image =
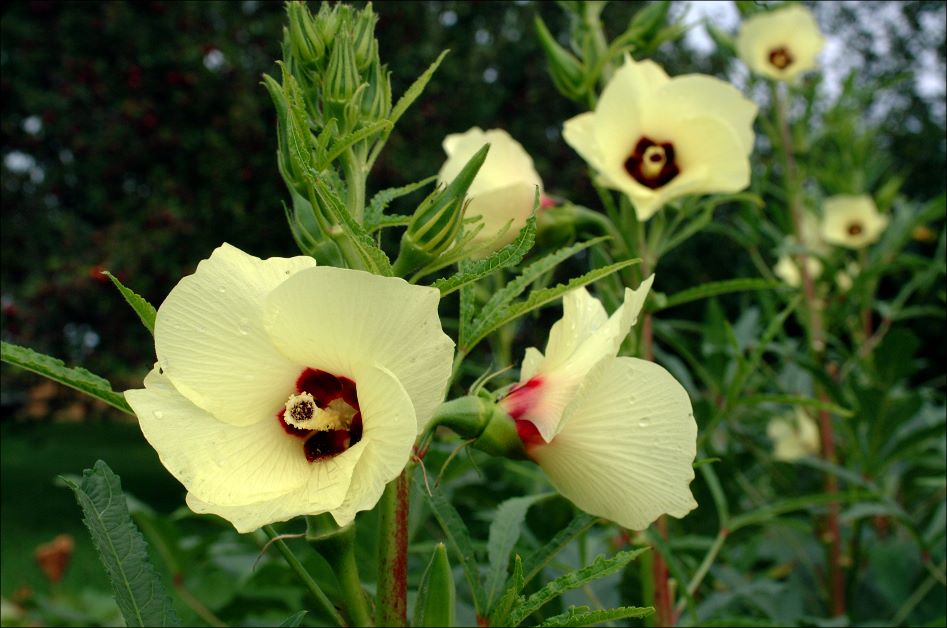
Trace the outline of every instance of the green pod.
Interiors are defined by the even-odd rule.
[[[450,627],[455,625],[455,586],[445,546],[442,542],[435,547],[434,553],[428,566],[422,577],[415,606],[414,620],[412,625],[416,627]]]

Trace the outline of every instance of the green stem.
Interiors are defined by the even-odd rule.
[[[342,160],[343,170],[347,186],[347,207],[351,215],[357,222],[362,223],[365,203],[366,183],[366,174],[364,160],[357,157],[353,148],[349,148],[345,153]]]
[[[693,597],[712,566],[723,546],[728,536],[729,532],[726,528],[720,530],[712,545],[688,585],[686,590],[688,595],[682,598],[678,603],[674,610],[675,615],[680,615],[686,606],[687,602],[687,597]]]
[[[378,626],[407,626],[407,557],[410,475],[413,465],[408,465],[401,475],[387,485],[379,505],[379,520],[377,598],[377,611],[376,618]]]
[[[321,554],[331,566],[340,586],[350,624],[356,626],[373,626],[372,618],[355,559],[355,528],[353,524],[339,528],[329,514],[315,516],[306,516],[307,526],[306,538],[317,552]]]
[[[347,625],[338,611],[285,542],[277,538],[279,535],[271,525],[262,527],[265,533],[273,542],[291,568],[310,592],[317,603],[318,610],[329,618],[335,626],[343,627]]]

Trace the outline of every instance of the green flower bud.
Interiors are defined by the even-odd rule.
[[[372,10],[371,3],[368,3],[364,9],[358,13],[354,20],[354,47],[356,63],[359,71],[365,71],[377,57],[377,42],[374,36],[374,29],[379,17]]]
[[[666,20],[670,6],[670,1],[652,2],[634,14],[627,30],[620,38],[628,41],[639,48],[647,47],[658,34]]]
[[[537,15],[535,19],[535,27],[542,47],[546,55],[550,75],[557,90],[566,97],[575,100],[582,99],[584,92],[582,86],[586,73],[583,64],[573,55],[559,44],[552,35],[541,18]]]
[[[369,71],[367,87],[361,98],[361,108],[363,119],[369,123],[389,118],[392,106],[391,97],[390,75],[386,66],[382,66],[377,57],[373,62]]]
[[[444,543],[438,543],[430,562],[422,577],[415,606],[413,627],[455,626],[455,584]]]
[[[321,60],[325,53],[326,47],[315,26],[313,18],[307,7],[302,2],[291,2],[286,5],[289,23],[288,36],[292,53],[301,61],[308,66],[313,66]]]
[[[334,41],[325,77],[324,94],[326,99],[335,104],[339,104],[348,102],[362,83],[356,66],[352,39],[349,33],[343,31]]]
[[[323,3],[315,19],[314,25],[319,36],[326,47],[331,46],[345,14],[340,14],[340,5],[330,8],[328,3]]]
[[[464,203],[466,193],[486,158],[489,147],[489,143],[482,147],[467,163],[450,184],[431,193],[416,210],[408,227],[402,238],[399,256],[393,267],[396,273],[403,276],[427,264],[449,248],[454,243],[461,226],[465,208]]]
[[[445,403],[440,406],[432,420],[435,424],[447,427],[466,439],[474,439],[473,446],[489,454],[516,459],[528,459],[527,454],[513,418],[496,403],[487,398],[476,396],[465,396]]]

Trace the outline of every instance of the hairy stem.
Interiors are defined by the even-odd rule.
[[[380,504],[378,574],[378,591],[376,621],[378,626],[407,626],[407,553],[410,475],[413,465],[409,465],[401,475],[387,485]]]

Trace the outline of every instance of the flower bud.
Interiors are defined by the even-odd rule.
[[[317,30],[312,16],[304,3],[292,2],[286,5],[289,25],[287,34],[292,53],[308,67],[312,67],[322,59],[326,50],[325,45]]]
[[[341,32],[334,42],[325,78],[324,93],[327,103],[336,105],[348,102],[360,86],[361,82],[355,61],[355,55],[351,35],[346,32]]]
[[[379,17],[373,11],[369,2],[364,9],[358,13],[354,20],[353,30],[354,34],[354,49],[356,64],[359,71],[365,71],[377,56],[377,42],[374,36],[374,29]]]
[[[361,97],[361,112],[364,120],[369,123],[388,118],[392,108],[391,95],[390,76],[386,66],[381,65],[377,58],[373,61],[369,70],[367,87]]]
[[[666,19],[670,6],[670,2],[664,1],[650,3],[634,14],[628,28],[622,38],[627,40],[638,48],[647,47],[657,36]]]
[[[427,264],[449,248],[455,240],[460,229],[465,209],[464,200],[468,190],[486,158],[490,144],[486,144],[470,158],[464,167],[449,184],[432,192],[417,208],[402,239],[400,252],[394,266],[396,274],[405,275]]]
[[[315,19],[314,24],[316,31],[326,47],[331,46],[341,23],[347,15],[347,13],[340,13],[340,8],[344,5],[337,5],[330,9],[329,3],[323,3]]]
[[[542,47],[546,56],[550,75],[557,90],[566,97],[575,100],[582,98],[584,91],[582,87],[585,75],[585,68],[578,59],[558,43],[549,31],[542,19],[537,15],[535,19],[535,27]]]
[[[502,407],[489,399],[477,396],[465,396],[442,404],[436,412],[432,422],[449,428],[465,439],[474,439],[473,446],[489,454],[516,459],[526,459],[526,451],[517,429],[516,423]]]

